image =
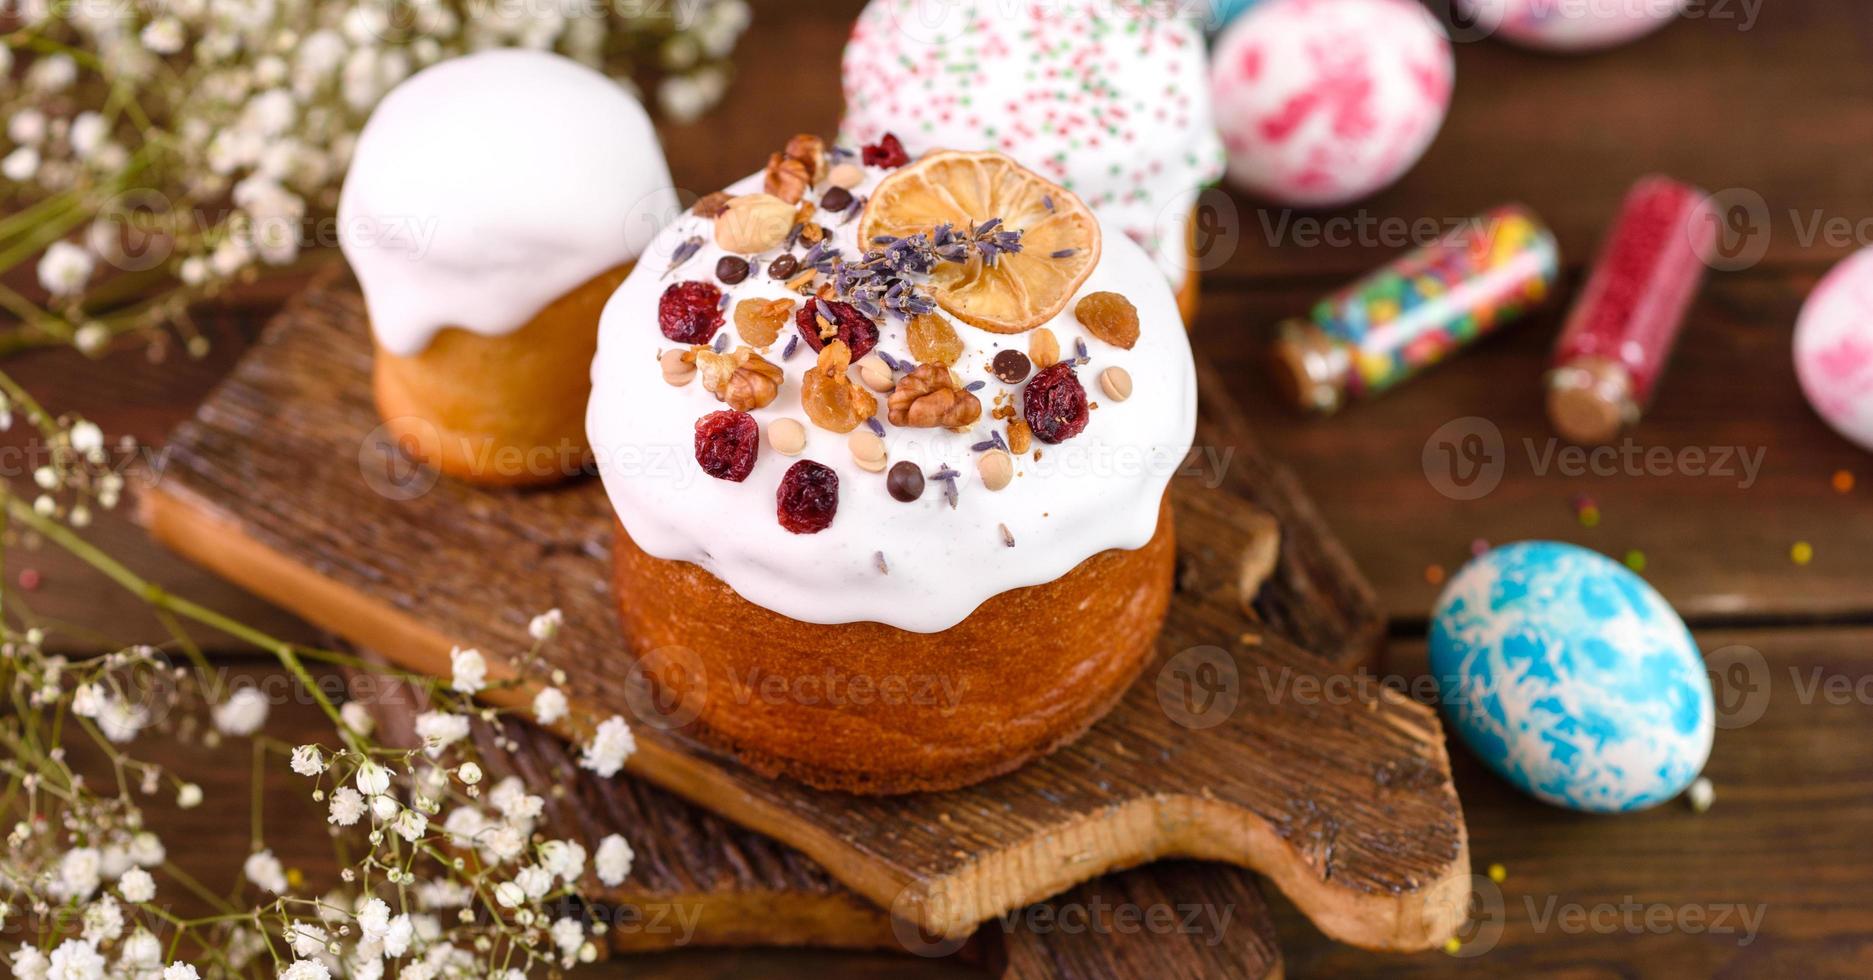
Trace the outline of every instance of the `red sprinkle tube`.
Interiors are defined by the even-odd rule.
[[[1563,437],[1580,444],[1610,442],[1625,426],[1636,422],[1651,397],[1702,280],[1717,231],[1703,191],[1659,175],[1641,179],[1627,194],[1617,220],[1558,339],[1548,379],[1548,412],[1552,425]]]

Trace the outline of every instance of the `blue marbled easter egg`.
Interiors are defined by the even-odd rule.
[[[1502,546],[1471,561],[1451,580],[1438,601],[1430,630],[1430,664],[1447,716],[1474,753],[1515,786],[1546,802],[1583,811],[1618,812],[1642,809],[1674,797],[1693,781],[1707,760],[1714,735],[1714,697],[1698,648],[1682,620],[1657,592],[1627,568],[1595,552],[1565,543],[1534,541]]]

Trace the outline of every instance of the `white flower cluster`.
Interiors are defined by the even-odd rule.
[[[303,893],[302,877],[283,854],[257,843],[240,868],[248,910],[192,921],[178,920],[165,900],[166,848],[144,825],[131,789],[94,791],[65,764],[62,746],[33,760],[0,758],[0,774],[15,780],[28,804],[0,856],[0,926],[18,908],[29,907],[43,926],[0,955],[10,975],[30,980],[131,977],[146,980],[258,975],[294,980],[547,975],[596,958],[597,948],[574,896],[588,878],[615,887],[629,875],[634,854],[616,833],[591,843],[541,833],[551,791],[506,774],[489,785],[475,754],[475,725],[498,723],[499,713],[466,699],[491,688],[487,659],[474,650],[456,650],[452,676],[434,692],[434,707],[413,719],[419,748],[390,748],[370,741],[371,715],[362,704],[322,705],[333,721],[334,743],[280,747],[261,737],[270,713],[268,687],[246,682],[222,695],[201,695],[207,724],[192,719],[179,725],[207,741],[244,736],[310,783],[335,836],[344,839],[340,889],[317,896]],[[34,698],[33,724],[61,714],[60,704],[95,730],[94,739],[139,795],[155,793],[167,780],[184,810],[204,803],[202,788],[122,754],[116,747],[176,724],[174,699],[136,695],[132,677],[184,678],[150,647],[76,663],[44,652],[36,631],[0,645],[0,671]],[[635,746],[627,723],[615,716],[597,725],[580,763],[607,776],[617,773]],[[567,712],[565,695],[548,687],[534,699],[554,721]],[[549,642],[563,620],[556,611],[534,619],[536,643]],[[192,963],[169,959],[178,949],[206,959]]]
[[[0,49],[0,78],[17,73],[22,84],[0,87],[0,213],[43,207],[19,234],[39,234],[48,227],[70,230],[37,256],[38,279],[52,299],[45,321],[25,324],[40,335],[99,351],[118,333],[183,323],[184,301],[297,260],[305,247],[335,242],[329,223],[358,132],[371,110],[395,84],[423,67],[470,51],[509,46],[556,50],[612,73],[625,85],[644,68],[659,72],[655,101],[669,116],[687,122],[721,100],[728,81],[726,60],[751,19],[746,0],[690,0],[677,4],[578,3],[561,0],[491,4],[444,0],[360,4],[335,0],[171,0],[153,4],[27,0],[23,24]],[[86,289],[105,277],[105,265],[132,272],[165,267],[180,284],[177,303],[153,302],[92,319],[82,308]],[[620,63],[620,59],[655,50],[655,65]],[[41,39],[48,54],[19,54],[28,63],[15,70],[15,52],[33,52]],[[0,252],[16,243],[0,220]],[[86,72],[95,72],[103,85],[86,85]]]

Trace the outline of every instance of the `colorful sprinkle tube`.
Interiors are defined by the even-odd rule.
[[[1715,242],[1716,226],[1705,211],[1706,196],[1700,189],[1655,175],[1641,180],[1627,193],[1617,221],[1557,341],[1548,382],[1548,415],[1557,433],[1576,443],[1595,444],[1610,441],[1627,425],[1637,422],[1664,368],[1707,267],[1704,259]]]
[[[1323,413],[1335,412],[1349,400],[1381,393],[1540,305],[1552,293],[1560,261],[1554,236],[1531,210],[1508,204],[1472,219],[1432,244],[1420,248],[1320,301],[1308,318],[1284,322],[1273,350],[1276,382],[1296,407]]]

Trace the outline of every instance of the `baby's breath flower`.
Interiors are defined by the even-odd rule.
[[[537,641],[546,641],[552,639],[563,625],[563,614],[560,609],[555,608],[534,617],[529,624],[529,635]]]
[[[100,113],[86,109],[75,117],[68,132],[68,139],[76,156],[81,159],[89,159],[96,155],[104,143],[109,131],[108,123]]]
[[[255,687],[243,687],[232,692],[226,702],[213,709],[213,717],[216,728],[223,733],[232,736],[251,736],[265,724],[269,711],[269,705],[266,696]]]
[[[470,761],[464,763],[456,769],[456,776],[466,785],[472,786],[477,784],[483,779],[483,772],[477,763]]]
[[[283,894],[288,890],[288,885],[282,864],[269,849],[256,852],[247,858],[242,869],[247,879],[260,888],[278,894]]]
[[[45,976],[49,980],[101,980],[106,974],[106,960],[91,941],[80,939],[67,939],[52,952]]]
[[[474,649],[463,649],[458,647],[451,650],[452,687],[456,692],[472,695],[483,689],[486,684],[486,660],[479,651]]]
[[[361,818],[365,809],[363,797],[355,790],[350,787],[339,787],[332,794],[329,806],[328,821],[333,824],[346,827],[355,825]]]
[[[612,834],[602,840],[594,858],[594,864],[599,880],[608,887],[615,887],[622,884],[631,870],[634,854],[628,843],[621,835]]]
[[[200,805],[203,799],[203,792],[200,786],[193,783],[185,783],[179,788],[176,802],[178,807],[185,810],[193,808]]]
[[[296,961],[279,973],[279,980],[330,980],[330,972],[321,962],[307,959]]]
[[[77,63],[70,55],[61,53],[35,61],[27,72],[24,81],[28,89],[46,93],[59,92],[71,86],[77,78]]]
[[[580,762],[581,766],[592,771],[605,778],[615,776],[622,768],[624,763],[635,750],[635,741],[628,725],[622,717],[614,715],[600,724],[591,741],[584,749]]]
[[[412,809],[406,809],[398,814],[391,828],[407,841],[414,842],[421,838],[426,830],[427,818],[419,811]]]
[[[497,885],[494,891],[494,896],[498,904],[509,909],[517,908],[525,902],[527,898],[526,891],[518,884],[508,880]]]
[[[388,791],[391,772],[374,762],[366,761],[358,769],[355,780],[358,791],[367,796],[376,796]]]
[[[80,293],[92,274],[95,265],[91,254],[81,247],[65,241],[58,241],[49,246],[41,257],[37,269],[40,284],[53,295],[68,296]]]
[[[437,758],[451,745],[467,737],[470,731],[470,719],[462,715],[441,711],[426,711],[417,716],[414,725],[415,733],[423,740],[425,753],[431,758]]]
[[[136,904],[152,901],[155,894],[155,883],[153,877],[146,871],[140,868],[132,868],[124,873],[117,883],[120,893],[126,901]]]
[[[172,55],[181,51],[186,41],[186,32],[181,22],[172,16],[162,16],[153,20],[145,26],[138,37],[147,49],[159,55]]]
[[[565,717],[568,710],[568,703],[564,693],[555,687],[544,687],[536,694],[533,701],[533,710],[537,721],[543,725],[551,725]]]
[[[351,701],[340,707],[340,715],[346,727],[358,736],[367,737],[374,731],[375,721],[367,708],[359,702]]]
[[[182,962],[175,962],[166,967],[161,976],[161,980],[200,980],[200,976],[195,966]]]
[[[38,150],[29,146],[21,146],[0,160],[0,175],[16,183],[24,183],[32,179],[39,169],[40,157]]]
[[[316,747],[311,745],[300,745],[292,751],[290,762],[291,769],[300,775],[308,777],[316,776],[325,771],[327,764]]]
[[[44,140],[47,130],[47,121],[44,113],[36,109],[23,109],[14,113],[7,123],[6,131],[8,138],[17,144],[37,146]]]

